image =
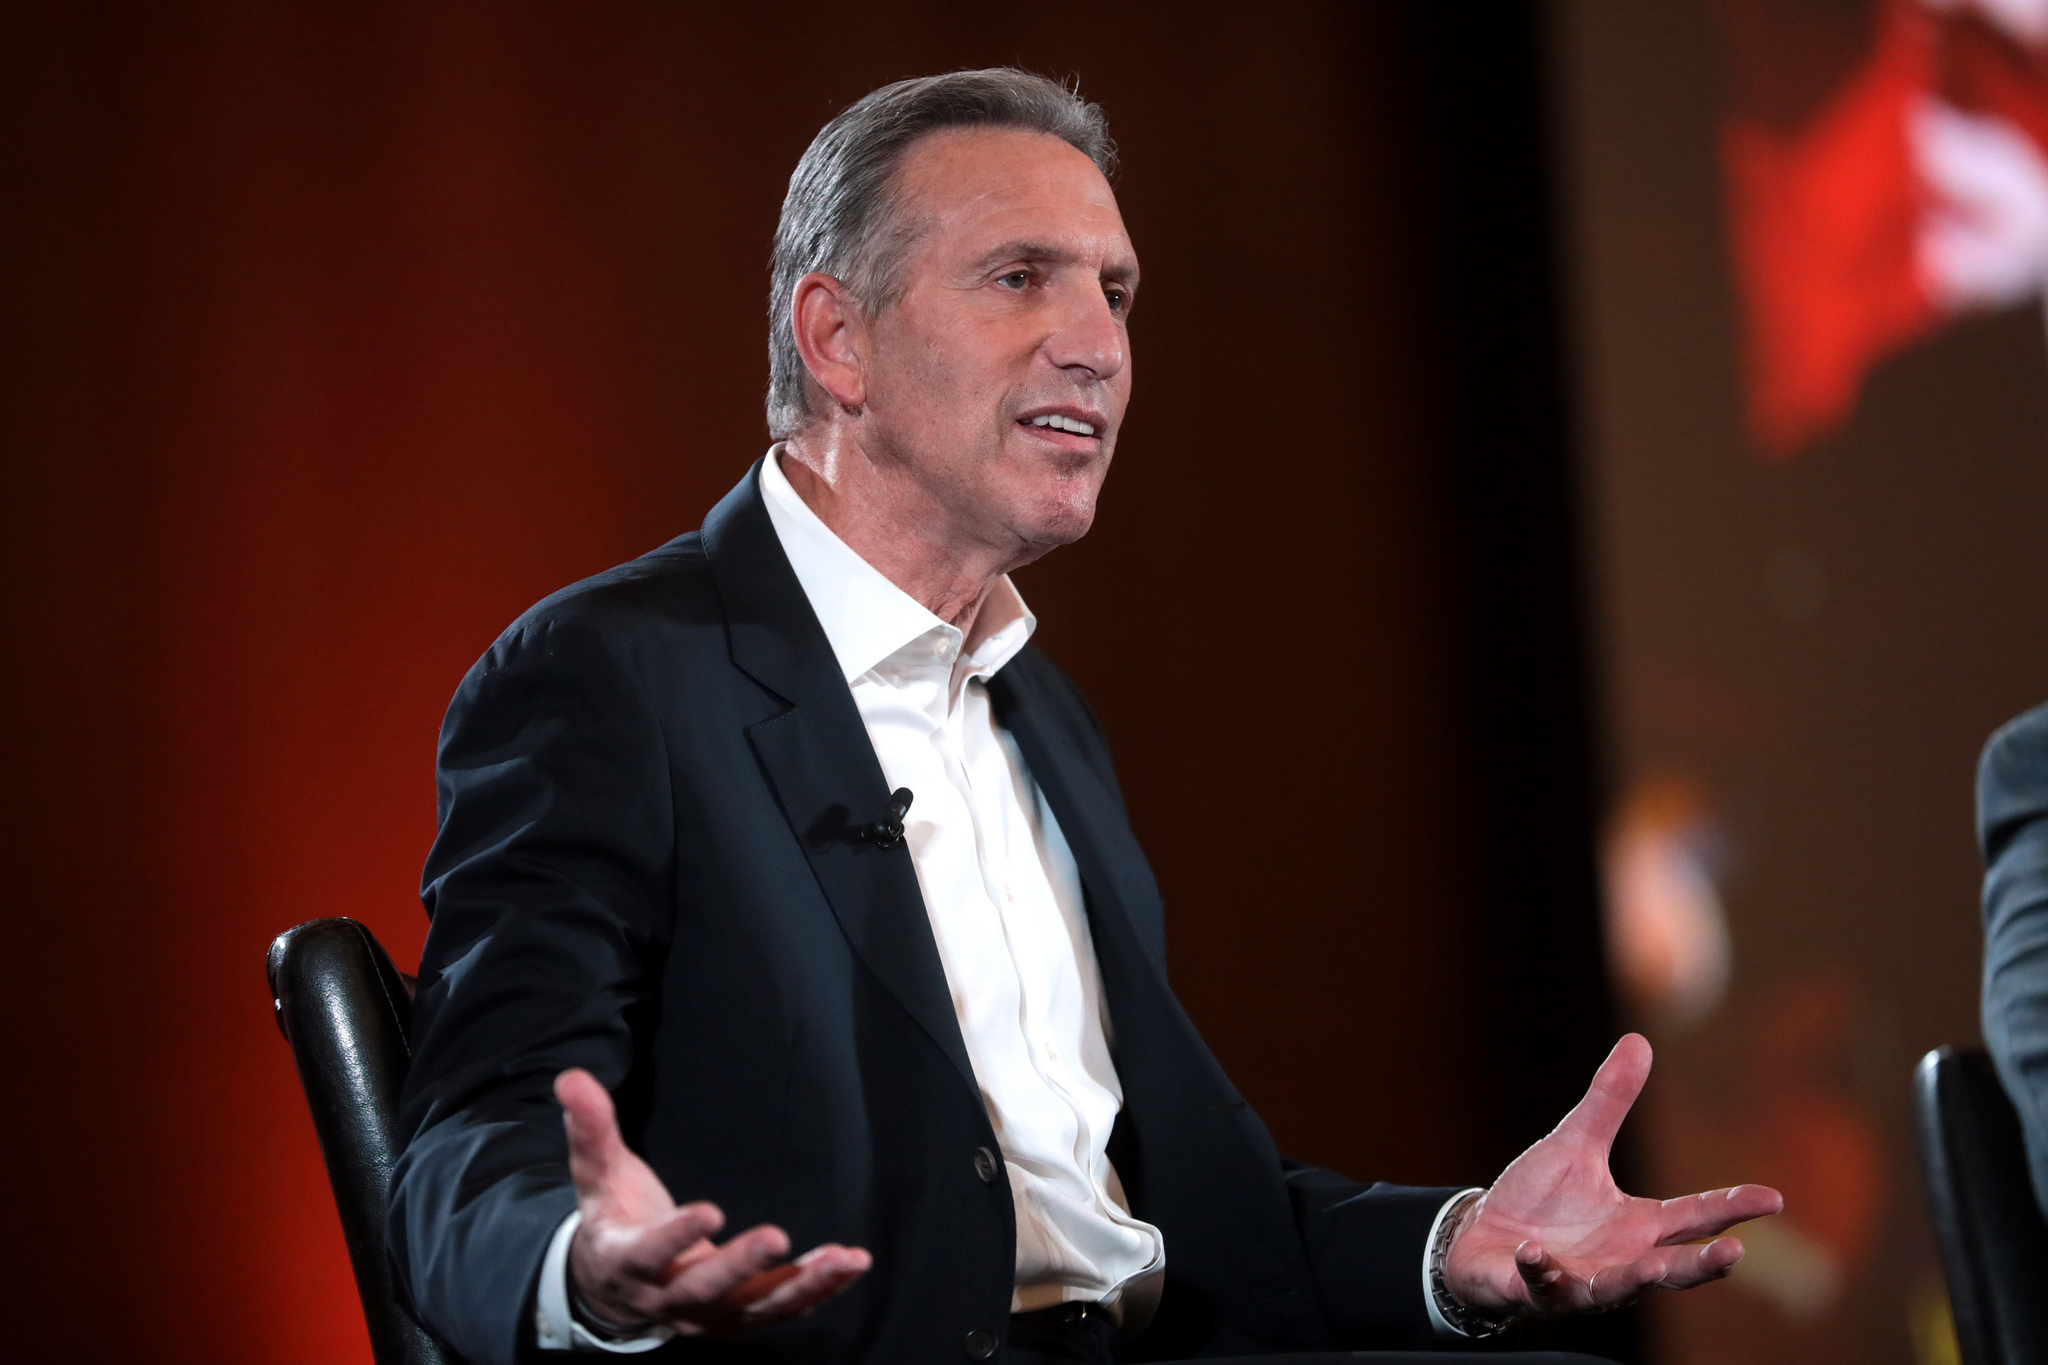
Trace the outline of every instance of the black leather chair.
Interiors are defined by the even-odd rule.
[[[1963,1365],[2048,1365],[2048,1227],[2032,1190],[2018,1116],[1984,1050],[1943,1047],[1927,1054],[1916,1071],[1916,1111],[1931,1210],[1944,1267]]]
[[[396,1120],[399,1095],[411,1059],[406,1033],[411,1007],[411,988],[365,925],[344,917],[307,921],[277,937],[268,951],[267,972],[279,1025],[294,1054],[332,1186],[377,1365],[460,1365],[460,1358],[430,1337],[406,1312],[394,1294],[385,1247],[386,1195],[399,1148]]]

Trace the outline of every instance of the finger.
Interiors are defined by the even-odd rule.
[[[1586,1305],[1591,1311],[1604,1312],[1622,1307],[1633,1301],[1646,1287],[1667,1284],[1673,1272],[1672,1263],[1678,1252],[1652,1252],[1628,1264],[1603,1267],[1592,1274],[1586,1283]]]
[[[1721,1238],[1704,1246],[1688,1246],[1657,1249],[1626,1265],[1601,1268],[1588,1282],[1591,1305],[1600,1311],[1623,1306],[1647,1288],[1682,1290],[1725,1277],[1742,1256],[1744,1250],[1738,1238]]]
[[[864,1249],[827,1244],[812,1249],[796,1262],[754,1278],[739,1287],[732,1297],[743,1305],[748,1321],[759,1324],[800,1316],[830,1300],[871,1267],[872,1259]]]
[[[1702,1247],[1671,1248],[1672,1259],[1668,1273],[1661,1280],[1661,1288],[1684,1289],[1726,1277],[1743,1256],[1746,1250],[1739,1238],[1722,1236]]]
[[[1783,1196],[1775,1189],[1758,1185],[1744,1185],[1663,1201],[1661,1208],[1664,1231],[1657,1245],[1669,1246],[1715,1236],[1739,1223],[1781,1212],[1784,1204]]]
[[[690,1264],[671,1280],[665,1298],[680,1310],[692,1305],[712,1305],[730,1295],[738,1285],[776,1266],[789,1252],[789,1239],[782,1230],[771,1225],[761,1225],[735,1237],[709,1255]]]
[[[717,1307],[728,1313],[741,1315],[752,1321],[754,1308],[775,1294],[778,1289],[802,1275],[802,1268],[792,1263],[785,1262],[742,1280],[718,1302]]]
[[[680,1207],[659,1223],[622,1231],[616,1241],[619,1264],[629,1273],[642,1280],[665,1283],[676,1275],[676,1260],[718,1232],[724,1223],[723,1213],[715,1204],[700,1201]]]
[[[1564,1312],[1575,1306],[1577,1284],[1562,1265],[1541,1245],[1533,1241],[1524,1241],[1515,1249],[1514,1262],[1532,1306],[1543,1312]]]
[[[1619,1040],[1596,1073],[1585,1096],[1558,1126],[1558,1133],[1577,1136],[1607,1151],[1649,1076],[1652,1058],[1650,1044],[1641,1034],[1629,1033]]]
[[[594,1196],[600,1192],[618,1160],[628,1152],[619,1133],[614,1107],[608,1092],[586,1069],[571,1068],[557,1075],[553,1091],[563,1110],[564,1125],[568,1141],[570,1170],[580,1198]]]

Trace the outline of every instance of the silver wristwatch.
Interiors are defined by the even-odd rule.
[[[1466,1337],[1485,1338],[1502,1334],[1512,1323],[1513,1319],[1492,1319],[1466,1306],[1449,1291],[1445,1277],[1445,1265],[1451,1248],[1486,1192],[1474,1188],[1457,1197],[1438,1218],[1434,1235],[1428,1251],[1428,1284],[1436,1310],[1446,1324]]]

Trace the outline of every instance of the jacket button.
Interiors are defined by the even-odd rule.
[[[978,1177],[985,1183],[994,1184],[1000,1170],[1000,1164],[995,1154],[986,1147],[978,1147],[973,1158],[974,1169]]]
[[[968,1333],[963,1342],[963,1349],[968,1358],[978,1361],[988,1360],[995,1355],[998,1345],[998,1338],[992,1333],[984,1330],[976,1329]]]

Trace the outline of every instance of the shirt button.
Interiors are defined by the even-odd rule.
[[[994,1334],[985,1330],[977,1329],[968,1333],[963,1342],[963,1351],[969,1359],[980,1361],[987,1360],[994,1356],[998,1345],[998,1339]]]
[[[1000,1169],[1000,1164],[994,1153],[984,1146],[976,1149],[973,1161],[975,1173],[985,1183],[994,1184]]]

